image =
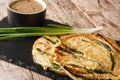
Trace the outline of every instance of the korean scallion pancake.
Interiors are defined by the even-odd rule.
[[[53,37],[48,37],[43,39],[44,36],[39,39],[34,43],[33,50],[33,57],[36,63],[40,64],[45,69],[46,66],[51,70],[60,74],[62,74],[67,75],[73,79],[83,79],[81,78],[88,79],[120,79],[120,48],[116,43],[115,41],[111,39],[104,36],[99,35],[95,34],[72,34],[64,36],[63,36],[59,38],[55,36]],[[45,48],[45,43],[43,48],[43,45],[39,43],[42,42],[46,43],[46,47]],[[49,50],[46,50],[47,47],[50,47]],[[39,47],[40,50],[36,49]],[[49,53],[50,55],[47,54]],[[48,38],[50,39],[47,39]],[[54,42],[56,43],[53,43]],[[39,56],[41,57],[38,57]],[[43,58],[45,59],[42,59]]]

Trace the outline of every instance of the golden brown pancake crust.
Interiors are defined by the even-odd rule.
[[[48,46],[52,49],[48,50],[50,51],[42,49],[44,50],[42,51],[46,51],[50,54],[52,54],[52,56],[50,57],[48,57],[50,61],[51,64],[54,64],[54,62],[57,62],[68,71],[72,74],[75,75],[76,75],[82,78],[89,79],[120,79],[120,48],[116,43],[115,41],[107,37],[96,34],[71,34],[69,35],[63,36],[60,38],[56,38],[59,40],[55,43],[53,43],[47,44],[47,48]],[[40,39],[39,41],[39,39],[34,43],[33,52],[33,56],[39,53],[35,53],[35,48],[39,46],[41,46],[41,44],[37,44],[42,41],[44,42],[44,40]],[[57,73],[62,74],[67,74],[63,70],[59,68],[59,72],[58,70]],[[53,70],[53,67],[48,66],[50,70],[52,67],[52,71],[55,71],[56,73],[56,70]],[[54,41],[56,39],[50,37],[50,39]],[[42,64],[38,63],[39,64],[43,66]],[[42,48],[44,47],[40,47],[40,49]],[[36,59],[35,56],[34,59]],[[37,59],[36,62],[38,62]],[[61,73],[62,72],[64,73]]]

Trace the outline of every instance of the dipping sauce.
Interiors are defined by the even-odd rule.
[[[19,0],[14,2],[10,5],[10,7],[11,9],[17,12],[25,14],[34,13],[35,13],[39,12],[43,10],[43,6],[38,2],[35,0]]]

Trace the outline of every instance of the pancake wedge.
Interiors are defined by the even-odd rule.
[[[96,34],[69,34],[71,35],[66,35],[59,38],[55,36],[48,36],[46,37],[50,39],[45,39],[44,36],[40,38],[34,43],[33,48],[33,58],[36,63],[39,64],[45,69],[49,68],[49,69],[62,75],[67,75],[71,78],[75,80],[88,79],[114,79],[112,80],[120,79],[120,48],[116,43],[115,41],[107,37]],[[50,42],[47,40],[49,40],[55,42],[55,43]],[[43,42],[46,44],[41,44],[41,42]],[[49,49],[46,48],[49,47]],[[39,48],[40,50],[37,49]],[[43,53],[44,51],[44,55]],[[45,54],[46,53],[48,54]]]
[[[32,53],[34,62],[37,63],[37,64],[42,66],[44,70],[49,69],[59,74],[61,74],[65,75],[64,71],[59,67],[60,66],[55,63],[53,63],[53,54],[51,53],[56,43],[57,43],[61,40],[56,36],[44,36],[40,38],[35,41],[33,47]]]

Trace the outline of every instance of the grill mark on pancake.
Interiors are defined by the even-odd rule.
[[[110,54],[110,58],[112,63],[111,67],[111,71],[115,70],[114,69],[115,63],[114,58],[112,54],[113,52],[111,48],[106,44],[98,40],[96,40],[98,44],[104,47],[108,50]]]
[[[61,56],[66,56],[63,54],[64,53],[58,50],[54,51]]]
[[[70,71],[68,69],[69,67],[66,66],[68,65],[64,65],[64,68],[68,71],[70,72],[68,73],[70,73],[75,76],[77,77],[81,77],[82,79],[83,80],[87,80],[87,78],[86,77],[82,75],[78,75],[74,74]]]
[[[80,51],[77,50],[77,49],[69,47],[66,45],[62,43],[62,44],[65,48],[67,50],[73,52],[71,53],[76,53],[84,55],[84,53]]]
[[[43,52],[40,48],[36,48],[37,51],[40,52],[41,55],[47,54],[45,55],[52,55],[48,53],[44,51]]]
[[[95,45],[89,41],[88,41],[84,39],[82,39],[82,41],[87,42],[93,45]]]
[[[40,52],[41,55],[47,54],[40,49],[41,48],[36,48],[37,51]]]
[[[71,49],[64,47],[59,46],[57,47],[56,48],[64,52],[68,52],[66,53],[73,54],[71,55],[75,58],[79,58],[74,54],[76,52],[71,51]],[[83,55],[85,53],[80,53]]]
[[[79,68],[83,68],[82,67],[75,64],[69,63],[70,64],[65,64],[65,66],[70,66]]]
[[[120,50],[115,47],[106,39],[105,40],[112,46],[119,52],[120,52]]]
[[[44,36],[43,38],[52,43],[52,44],[56,44],[56,42]]]
[[[120,52],[120,50],[115,47],[110,43],[112,42],[109,42],[106,38],[99,34],[96,35],[99,36],[102,38],[112,46],[119,52]]]
[[[71,52],[73,51],[67,50],[64,48],[60,46],[56,47],[56,48],[60,50],[54,52],[58,52],[59,55],[60,54],[62,56],[66,56],[62,54],[65,52],[71,54],[72,54],[73,58],[77,58],[77,56],[73,54],[75,53]],[[63,51],[61,52],[58,51]]]
[[[63,65],[68,68],[72,68],[71,67],[75,69],[77,68],[85,70],[84,72],[80,70],[80,72],[80,73],[87,74],[88,73],[85,68],[78,65],[72,63],[68,63],[68,64]],[[74,72],[77,73],[79,72],[79,71]]]

